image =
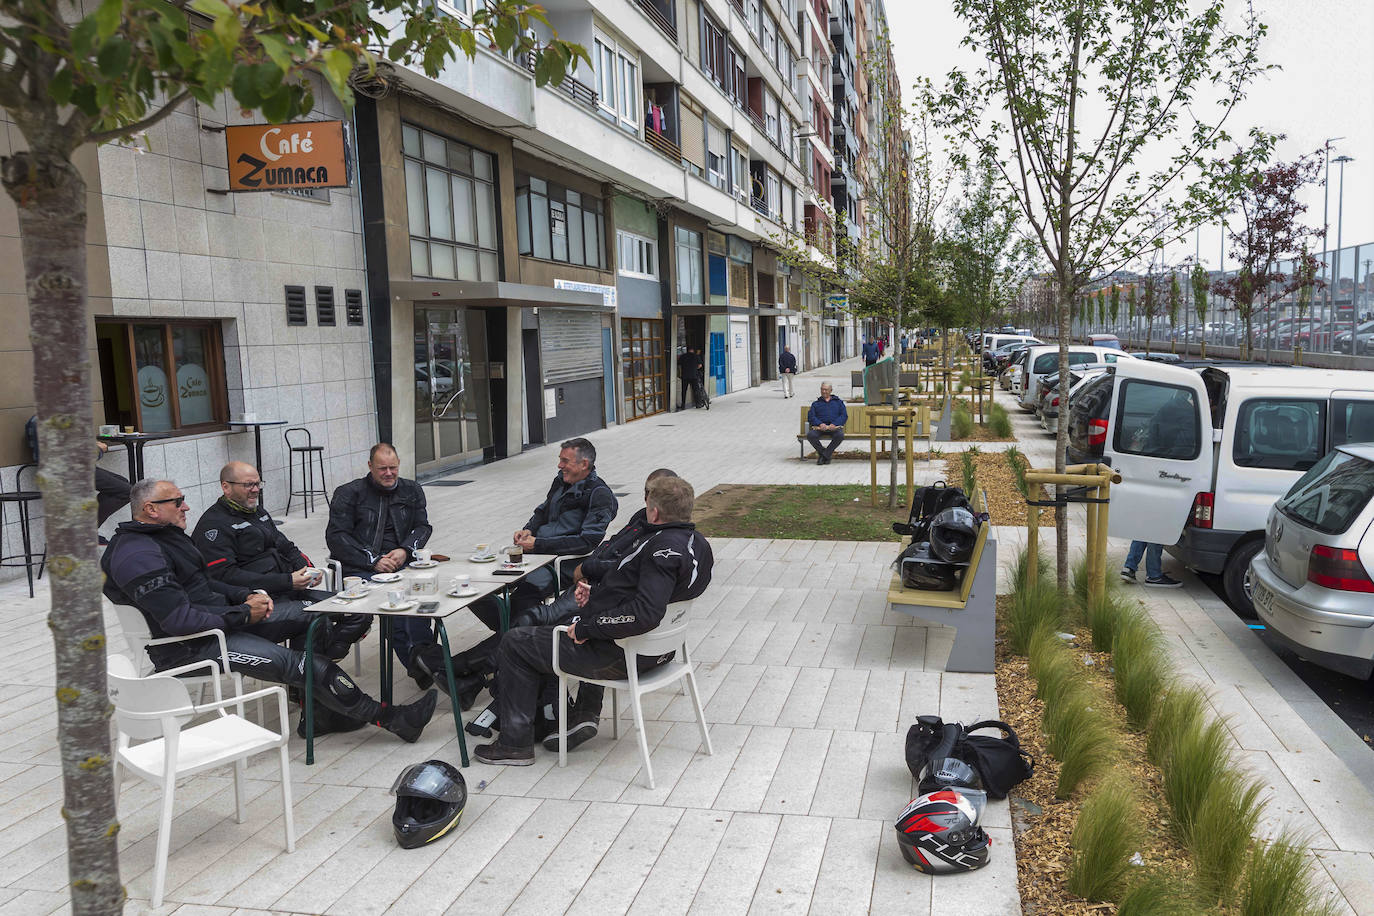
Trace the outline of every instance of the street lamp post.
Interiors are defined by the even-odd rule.
[[[1325,160],[1324,195],[1322,237],[1322,277],[1325,294],[1324,298],[1323,319],[1331,309],[1331,286],[1327,283],[1328,245],[1329,208],[1329,170],[1331,158],[1330,153],[1332,144],[1344,137],[1332,137],[1325,140],[1323,148]],[[1314,331],[1313,324],[1314,316],[1309,316],[1309,346]]]
[[[1334,160],[1339,166],[1337,249],[1333,269],[1333,285],[1339,286],[1340,274],[1340,261],[1342,246],[1343,200],[1343,176],[1345,164],[1355,160],[1347,155],[1341,155]],[[1352,288],[1351,346],[1353,356],[1356,327],[1356,320],[1354,312],[1353,287]],[[1333,312],[1332,325],[1334,341],[1334,329],[1337,323]]]

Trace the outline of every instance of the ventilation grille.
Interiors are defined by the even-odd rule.
[[[307,326],[307,305],[305,287],[297,285],[286,285],[285,290],[287,325],[292,326]]]
[[[364,325],[362,294],[361,290],[355,289],[345,289],[346,322],[350,326],[360,326]]]
[[[336,325],[334,288],[325,286],[315,286],[315,294],[317,317],[317,325],[321,327],[332,327]]]

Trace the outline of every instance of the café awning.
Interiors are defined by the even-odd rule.
[[[478,307],[531,308],[540,307],[585,309],[593,311],[611,311],[601,294],[520,283],[435,280],[391,281],[390,288],[393,301],[432,305],[444,305]]]

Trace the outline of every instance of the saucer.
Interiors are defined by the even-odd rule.
[[[436,561],[431,560],[429,561],[411,561],[409,564],[409,568],[414,569],[428,569],[436,567],[439,565]]]
[[[408,600],[395,605],[391,604],[389,601],[381,605],[380,609],[386,611],[403,611],[413,609],[419,605],[419,600]]]
[[[447,597],[460,598],[472,597],[478,594],[478,590],[474,587],[470,587],[465,590],[450,590],[445,593]]]
[[[470,562],[481,563],[487,563],[497,561],[497,556],[493,554],[489,554],[487,555],[473,555],[468,558]]]
[[[403,577],[398,573],[392,572],[390,573],[377,573],[372,577],[372,581],[384,583],[392,583],[400,581]]]

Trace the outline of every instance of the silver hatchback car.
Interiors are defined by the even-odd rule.
[[[1374,443],[1343,445],[1323,456],[1270,510],[1266,526],[1265,549],[1254,557],[1250,569],[1253,603],[1262,621],[1281,642],[1312,663],[1365,680],[1374,670],[1374,558]]]

